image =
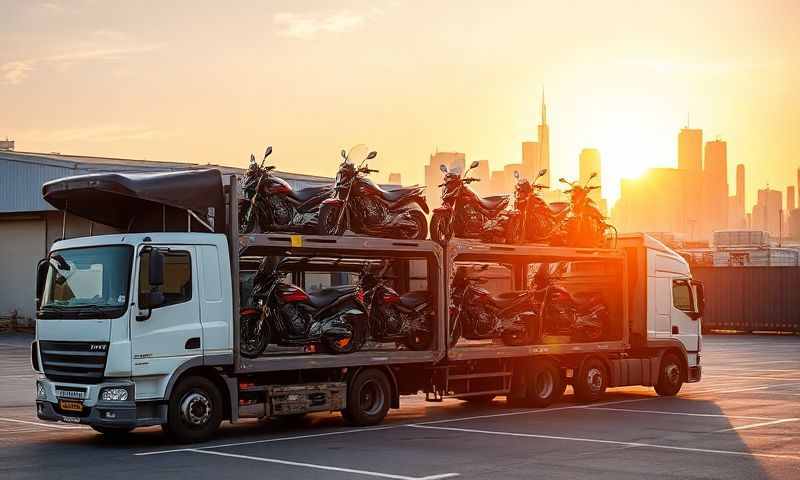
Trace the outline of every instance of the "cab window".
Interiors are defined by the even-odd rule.
[[[682,311],[689,312],[693,312],[694,310],[692,302],[691,288],[688,281],[684,280],[674,280],[672,289],[673,303],[674,307]]]
[[[171,250],[161,250],[164,256],[164,283],[161,288],[165,301],[162,307],[186,302],[192,299],[191,257],[189,251]],[[143,252],[140,258],[139,281],[139,292],[148,292],[152,289],[149,284],[149,252]]]

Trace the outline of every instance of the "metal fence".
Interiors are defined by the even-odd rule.
[[[703,323],[704,329],[718,329],[748,331],[769,331],[800,332],[800,267],[702,267],[696,266],[692,268],[693,276],[704,283],[706,295],[706,307]]]

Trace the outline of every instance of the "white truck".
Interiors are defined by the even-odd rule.
[[[581,400],[597,400],[609,386],[652,385],[660,395],[675,395],[683,383],[700,381],[702,291],[682,257],[658,242],[644,235],[623,236],[608,249],[577,249],[564,247],[491,245],[453,239],[444,250],[432,241],[411,241],[351,236],[333,237],[280,234],[238,234],[239,187],[236,178],[211,169],[166,174],[101,174],[70,177],[43,185],[44,198],[68,215],[77,215],[120,229],[117,234],[57,240],[38,268],[36,337],[32,345],[32,364],[36,373],[36,411],[41,420],[86,424],[109,436],[121,435],[137,427],[160,425],[178,442],[207,440],[223,421],[339,410],[351,425],[370,425],[380,422],[391,408],[399,408],[401,396],[424,392],[432,402],[448,396],[480,403],[501,395],[521,405],[544,406],[558,400],[569,383]],[[239,350],[241,287],[246,276],[245,263],[271,254],[294,260],[291,275],[295,284],[319,271],[356,272],[361,264],[391,257],[399,263],[401,292],[421,284],[431,299],[435,333],[427,350],[372,344],[354,353],[334,355],[310,348],[274,350],[257,358],[244,358]],[[590,341],[548,334],[543,321],[535,320],[529,343],[507,346],[496,341],[451,340],[451,285],[457,265],[489,264],[506,269],[509,289],[526,290],[533,266],[555,262],[569,264],[562,282],[570,288],[600,290],[607,299],[609,319],[602,337]]]

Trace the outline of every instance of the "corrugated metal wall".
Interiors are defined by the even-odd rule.
[[[9,161],[0,157],[0,213],[54,210],[51,206],[42,200],[41,193],[42,184],[53,179],[78,174],[76,170],[50,164],[43,164],[28,162]]]
[[[756,330],[771,331],[789,331],[800,332],[800,267],[692,267],[693,277],[704,283],[706,295],[706,309],[703,321],[703,327],[711,329],[724,329],[750,331]]]

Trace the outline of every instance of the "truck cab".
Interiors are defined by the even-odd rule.
[[[108,235],[62,240],[54,244],[48,258],[40,263],[37,325],[33,363],[44,376],[37,381],[37,413],[40,418],[124,429],[166,423],[166,401],[177,375],[191,367],[232,364],[233,354],[231,275],[227,239],[223,234],[201,233],[150,233],[143,234]]]

